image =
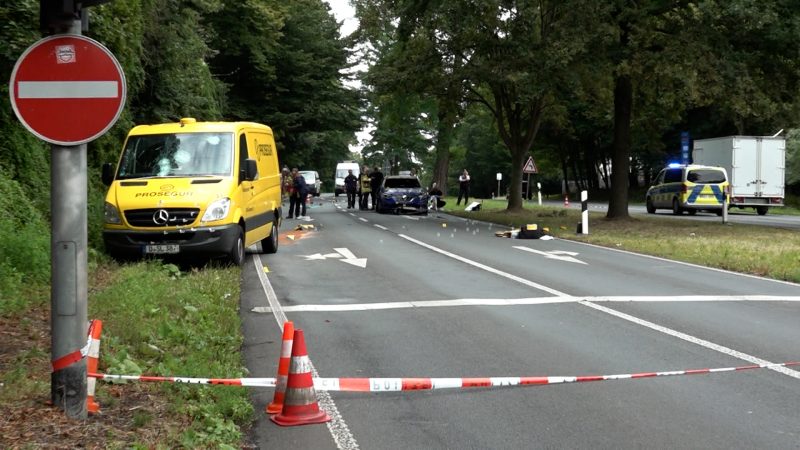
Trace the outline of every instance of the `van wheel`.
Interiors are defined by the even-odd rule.
[[[651,198],[647,198],[646,205],[646,207],[647,213],[652,214],[654,214],[656,210],[656,209],[653,204]]]
[[[277,222],[273,220],[272,228],[270,236],[266,238],[261,241],[262,247],[263,252],[269,254],[273,254],[277,252],[278,248],[278,231]]]
[[[238,231],[232,247],[229,253],[228,258],[231,264],[241,267],[243,265],[245,258],[245,251],[243,233],[241,227],[237,227]]]
[[[674,198],[672,204],[672,211],[674,215],[681,215],[683,211],[679,205],[677,198]]]
[[[762,216],[767,214],[768,211],[768,207],[764,206],[759,206],[755,208],[758,215]]]

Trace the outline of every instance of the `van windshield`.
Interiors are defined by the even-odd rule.
[[[337,169],[336,174],[336,178],[346,178],[348,175],[348,169]],[[354,175],[358,175],[356,171],[354,171]]]
[[[687,181],[694,183],[713,184],[723,183],[727,180],[723,171],[711,169],[696,169],[690,171],[687,175]]]
[[[233,133],[180,133],[178,134],[167,134],[132,136],[128,140],[123,153],[117,179],[129,179],[151,177],[187,177],[210,176],[231,176],[233,164]]]

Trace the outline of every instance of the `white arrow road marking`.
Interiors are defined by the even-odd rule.
[[[586,263],[570,256],[562,256],[565,255],[576,255],[579,253],[560,251],[554,251],[548,252],[536,250],[528,247],[520,246],[514,246],[514,248],[525,251],[537,254],[544,256],[549,259],[555,259],[568,262],[572,262],[586,265]]]
[[[297,256],[306,258],[306,261],[315,260],[324,260],[328,258],[342,258],[342,255],[338,253],[332,253],[326,254],[324,255],[320,253],[315,253],[317,254],[309,255],[299,255]]]
[[[334,248],[334,250],[340,254],[345,259],[340,259],[340,261],[362,268],[366,268],[367,262],[367,258],[357,258],[349,249],[345,248]]]

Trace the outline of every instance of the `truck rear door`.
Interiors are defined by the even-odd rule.
[[[760,140],[761,146],[760,151],[761,155],[760,160],[760,172],[759,174],[761,195],[768,197],[784,197],[785,155],[785,141],[782,139],[764,139]]]
[[[745,139],[733,138],[733,156],[732,167],[733,169],[729,175],[733,196],[742,197],[752,197],[757,195],[760,190],[758,181],[759,177],[759,144],[756,139]]]

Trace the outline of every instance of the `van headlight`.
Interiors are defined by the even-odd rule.
[[[210,204],[206,210],[201,220],[203,222],[208,222],[221,220],[225,218],[228,214],[230,209],[230,198],[226,197],[215,201]]]
[[[112,224],[120,224],[121,222],[120,216],[118,210],[115,205],[105,201],[104,208],[104,213],[105,223]]]

